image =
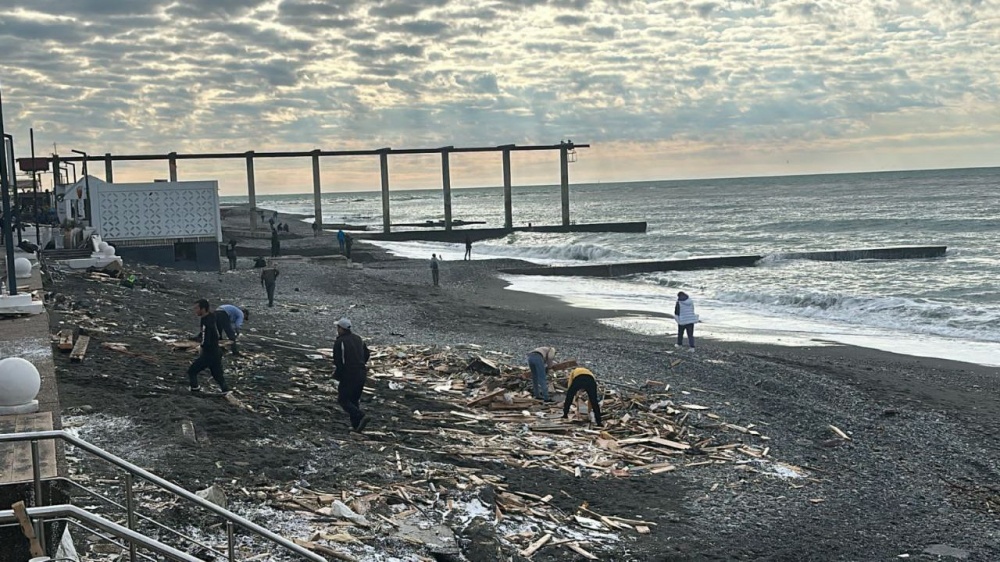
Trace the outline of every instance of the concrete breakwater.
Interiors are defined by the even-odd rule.
[[[502,269],[501,273],[524,275],[601,277],[618,277],[643,273],[670,271],[683,271],[737,267],[753,267],[766,258],[771,259],[801,259],[823,261],[854,261],[870,259],[886,260],[891,259],[923,259],[944,257],[947,246],[902,246],[885,248],[860,249],[774,254],[768,256],[760,255],[725,256],[672,260],[642,261],[619,263],[561,266],[546,266]]]

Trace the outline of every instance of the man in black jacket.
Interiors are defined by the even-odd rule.
[[[222,363],[222,354],[219,342],[219,329],[216,315],[211,312],[209,302],[205,299],[200,299],[194,303],[194,313],[201,318],[201,347],[199,356],[188,369],[188,373],[191,392],[202,392],[198,380],[199,373],[205,369],[209,369],[213,378],[219,385],[223,393],[231,392],[223,376]]]
[[[349,319],[341,318],[337,323],[338,337],[335,342],[333,350],[335,370],[333,377],[339,382],[338,393],[338,403],[349,415],[352,428],[359,433],[363,432],[369,421],[369,417],[360,409],[360,402],[367,374],[367,363],[370,357],[370,352],[362,339],[351,331],[352,325]]]

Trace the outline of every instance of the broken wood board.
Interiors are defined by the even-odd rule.
[[[77,340],[70,354],[70,360],[73,362],[81,362],[85,357],[91,337],[87,336],[81,335]]]

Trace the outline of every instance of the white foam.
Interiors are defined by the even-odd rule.
[[[728,341],[790,346],[819,346],[835,344],[850,345],[920,357],[937,358],[1000,367],[1000,343],[968,340],[925,334],[917,334],[874,326],[850,325],[825,319],[801,318],[768,310],[752,311],[714,300],[699,298],[698,291],[690,290],[702,321],[697,326],[695,335]],[[554,296],[575,307],[622,312],[632,311],[671,315],[677,289],[655,284],[638,285],[624,280],[533,276],[505,276],[511,290]],[[661,317],[638,315],[622,316],[604,320],[606,324],[646,335],[670,335],[676,333],[673,321]]]

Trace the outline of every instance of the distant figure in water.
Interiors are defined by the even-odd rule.
[[[470,236],[466,233],[465,242],[465,253],[464,260],[471,260],[472,242]]]
[[[683,336],[686,331],[690,350],[692,353],[695,349],[694,326],[700,319],[696,313],[693,301],[685,292],[681,291],[678,295],[674,311],[674,315],[678,325],[677,343],[676,347],[683,347]]]
[[[272,229],[271,242],[271,257],[280,257],[280,242],[277,229]]]
[[[437,255],[433,253],[430,264],[430,268],[432,273],[433,284],[435,287],[439,286],[439,265]]]

